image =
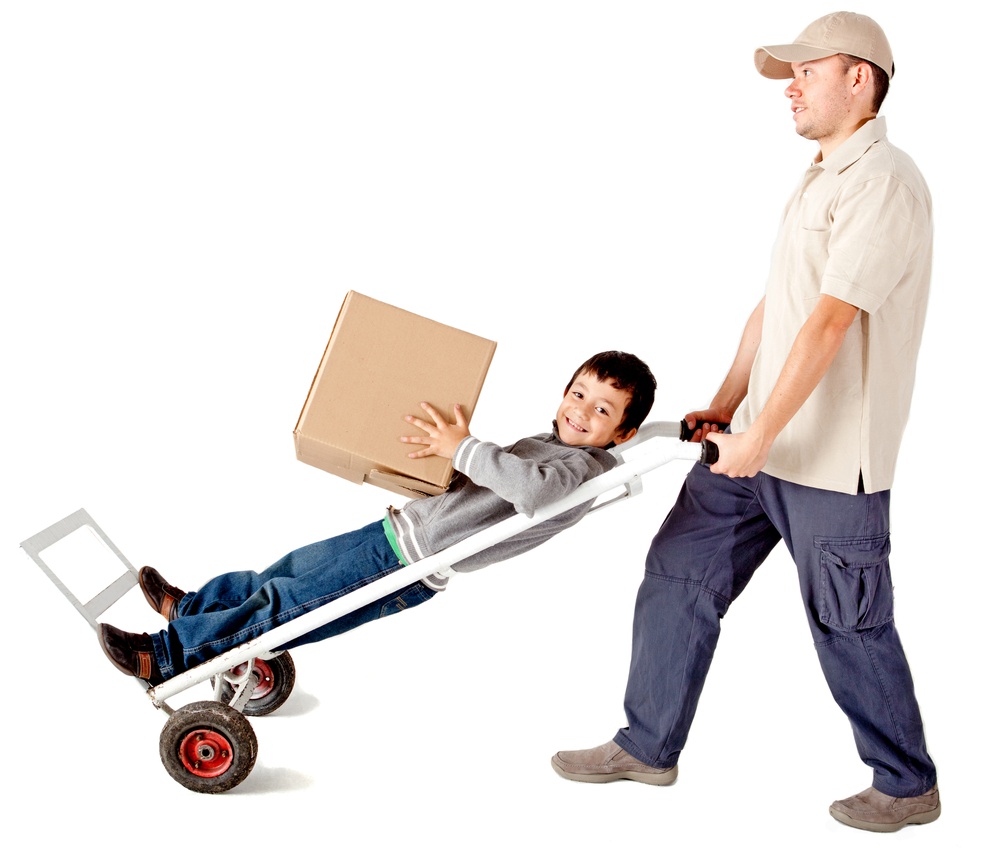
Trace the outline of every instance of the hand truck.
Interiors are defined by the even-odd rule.
[[[611,450],[620,459],[617,467],[582,484],[570,494],[531,515],[517,514],[436,554],[398,570],[154,686],[138,679],[155,707],[169,715],[160,736],[160,758],[171,777],[190,790],[203,793],[224,793],[247,778],[256,761],[257,739],[247,717],[270,714],[284,703],[294,686],[295,670],[290,655],[282,647],[293,639],[432,574],[455,575],[451,565],[546,520],[611,491],[624,488],[621,493],[594,504],[590,513],[640,493],[642,475],[675,459],[698,461],[710,466],[717,458],[717,446],[712,442],[689,443],[691,433],[684,422],[655,422],[641,426],[633,439]],[[96,631],[99,617],[138,584],[138,572],[85,509],[79,510],[19,544]],[[87,529],[124,564],[124,572],[88,601],[82,603],[44,560],[41,553],[80,529]],[[174,710],[166,701],[206,680],[213,687],[213,699],[193,702]],[[654,439],[673,440],[645,449],[633,459],[625,460],[624,455]]]

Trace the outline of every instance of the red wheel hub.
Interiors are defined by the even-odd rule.
[[[258,683],[251,695],[251,699],[256,700],[266,696],[274,689],[274,678],[273,671],[268,662],[261,659],[256,659],[254,665],[254,671],[258,678]],[[236,677],[242,676],[246,669],[246,664],[244,663],[233,668],[230,672]]]
[[[227,771],[233,762],[233,752],[231,743],[223,734],[210,729],[196,729],[186,734],[179,746],[179,758],[185,769],[195,776],[205,778],[218,777]]]

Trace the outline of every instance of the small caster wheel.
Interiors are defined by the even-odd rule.
[[[227,791],[242,782],[254,767],[257,751],[257,741],[253,729],[243,715],[223,703],[215,701],[200,701],[186,705],[172,714],[162,729],[160,737],[160,756],[164,766],[172,778],[183,786],[195,792],[214,794]]]
[[[265,716],[277,710],[290,696],[295,683],[295,668],[290,654],[285,651],[273,658],[266,660],[258,658],[254,662],[254,670],[258,678],[258,684],[242,711],[246,716]],[[224,703],[230,703],[236,692],[234,686],[223,678],[221,698]],[[242,664],[232,670],[240,676],[247,665]]]

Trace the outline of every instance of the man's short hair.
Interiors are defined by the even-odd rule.
[[[883,69],[869,60],[860,57],[847,54],[840,54],[845,71],[855,65],[862,63],[869,65],[872,71],[873,95],[873,110],[877,115],[888,92],[890,81],[888,73]]]
[[[566,392],[581,374],[590,373],[595,375],[599,381],[608,381],[616,388],[631,395],[625,410],[621,424],[617,427],[618,432],[626,433],[640,426],[648,415],[653,405],[657,383],[647,364],[633,354],[620,351],[606,351],[594,355],[580,366],[575,372],[566,387]]]

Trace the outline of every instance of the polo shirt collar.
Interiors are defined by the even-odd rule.
[[[878,116],[863,125],[834,151],[830,157],[815,164],[825,170],[829,170],[834,173],[840,173],[854,163],[875,143],[885,138],[886,134],[886,121],[884,117]]]

